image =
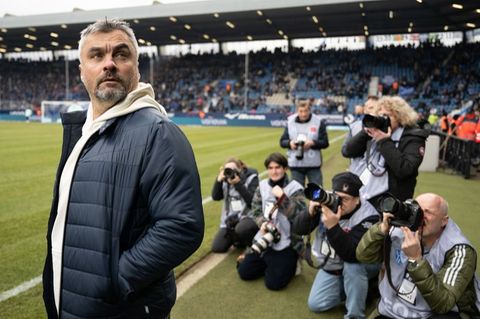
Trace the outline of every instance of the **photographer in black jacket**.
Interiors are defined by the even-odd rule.
[[[419,167],[423,159],[425,148],[425,142],[430,131],[416,127],[418,115],[402,97],[383,97],[378,102],[380,118],[374,123],[381,122],[386,123],[385,127],[366,127],[364,118],[364,128],[347,142],[342,149],[342,153],[345,157],[352,158],[363,156],[366,167],[359,176],[365,186],[361,190],[361,197],[369,200],[378,209],[378,200],[385,192],[389,192],[397,198],[403,201],[413,197]]]
[[[251,244],[253,238],[258,230],[256,223],[251,218],[247,218],[245,214],[250,209],[253,196],[255,191],[259,184],[258,174],[257,170],[247,167],[242,161],[235,158],[229,158],[221,168],[213,186],[212,193],[212,199],[217,201],[224,200],[220,223],[220,228],[215,237],[212,243],[212,251],[217,253],[226,252],[231,245],[247,246]]]

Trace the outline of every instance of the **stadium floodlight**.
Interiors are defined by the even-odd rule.
[[[260,16],[263,16],[263,12],[261,10],[257,10],[257,14]]]
[[[226,21],[226,24],[229,28],[234,29],[235,27],[235,25],[230,21]]]
[[[212,15],[216,18],[219,18],[221,16],[217,13],[215,13]]]
[[[315,24],[318,24],[318,18],[316,16],[312,16],[312,20],[313,20]]]
[[[191,30],[192,27],[188,24],[185,24],[184,27],[186,30]]]
[[[59,35],[56,33],[52,32],[51,31],[50,36],[54,38],[58,38]]]
[[[209,38],[211,37],[207,34],[203,34],[203,38],[207,40],[211,39]]]
[[[480,9],[476,9],[476,12],[480,14]]]
[[[154,32],[152,31],[156,31],[156,27],[154,26],[150,26],[149,30],[150,28],[150,31]]]
[[[307,11],[311,11],[311,7],[309,6],[307,6],[306,9]]]
[[[452,7],[456,9],[463,9],[463,5],[455,3],[451,5],[453,6]]]
[[[448,31],[449,27],[450,26],[446,25],[444,27],[444,31]]]
[[[177,22],[177,18],[173,16],[170,16],[169,19],[170,21],[176,23]]]
[[[272,23],[273,22],[269,19],[266,19],[266,22],[271,25]]]
[[[477,26],[473,23],[466,23],[466,26],[471,28],[475,28]]]

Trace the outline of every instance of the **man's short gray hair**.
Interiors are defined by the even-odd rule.
[[[109,33],[118,30],[124,32],[128,37],[134,46],[138,61],[139,49],[136,37],[133,31],[128,22],[116,18],[110,19],[104,18],[106,19],[98,20],[94,23],[89,25],[84,29],[80,33],[80,39],[78,48],[80,63],[81,61],[81,51],[85,41],[85,39],[88,35],[101,32],[102,33]]]

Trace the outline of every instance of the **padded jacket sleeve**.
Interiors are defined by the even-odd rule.
[[[467,245],[462,244],[455,246],[446,253],[444,264],[437,273],[434,273],[428,261],[422,260],[413,270],[409,265],[407,269],[422,295],[431,308],[434,313],[440,314],[450,312],[460,299],[465,297],[464,294],[475,273],[476,259],[476,253],[474,249]]]

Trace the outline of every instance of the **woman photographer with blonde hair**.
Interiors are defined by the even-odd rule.
[[[216,201],[224,200],[220,223],[220,228],[214,238],[212,245],[212,251],[218,253],[225,252],[229,249],[231,245],[242,246],[246,246],[250,245],[252,240],[259,228],[252,219],[246,217],[246,212],[250,209],[253,196],[255,191],[259,184],[258,174],[257,170],[247,167],[244,162],[236,158],[228,158],[220,169],[219,173],[214,183],[212,191],[212,199]]]
[[[425,148],[425,142],[429,132],[417,126],[418,115],[413,109],[403,98],[396,96],[394,97],[383,97],[378,102],[379,116],[366,116],[363,120],[363,129],[349,140],[344,146],[343,155],[350,158],[362,156],[367,167],[359,175],[364,185],[361,191],[361,196],[369,201],[378,209],[378,201],[384,193],[388,192],[402,201],[413,197],[419,167],[423,159]]]

